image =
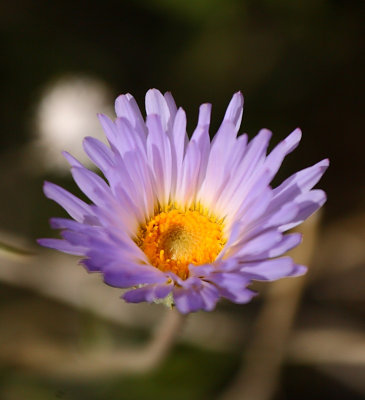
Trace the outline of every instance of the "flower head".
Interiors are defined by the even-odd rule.
[[[279,278],[303,274],[307,268],[295,264],[290,257],[277,258],[301,242],[301,234],[284,232],[301,223],[326,201],[325,192],[312,189],[329,165],[328,160],[324,160],[295,174],[273,189],[269,186],[286,155],[297,147],[302,134],[298,128],[266,155],[271,132],[263,128],[249,143],[246,134],[237,136],[243,112],[243,96],[237,92],[229,104],[222,123],[213,140],[209,138],[210,104],[201,104],[197,126],[189,140],[186,131],[186,115],[182,108],[177,109],[170,92],[164,95],[154,89],[146,93],[146,121],[142,116],[136,102],[130,94],[118,96],[115,105],[117,117],[114,122],[102,114],[99,118],[111,147],[91,137],[84,138],[84,149],[88,156],[102,171],[107,181],[87,169],[69,154],[63,153],[71,166],[72,177],[93,204],[87,204],[57,185],[47,182],[44,186],[45,195],[60,204],[73,219],[54,218],[50,221],[53,228],[62,230],[62,239],[39,239],[40,244],[68,253],[83,256],[82,262],[88,270],[102,273],[107,284],[123,288],[131,288],[122,297],[128,302],[152,302],[169,298],[182,314],[200,310],[213,310],[220,296],[239,304],[249,302],[254,294],[247,286],[253,280],[275,280]]]

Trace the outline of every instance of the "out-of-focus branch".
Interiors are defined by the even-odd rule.
[[[323,329],[309,329],[296,332],[291,339],[288,348],[288,356],[291,361],[296,363],[313,365],[330,364],[360,366],[365,366],[365,333],[359,330],[351,329],[321,328]]]
[[[90,349],[77,353],[73,348],[71,352],[54,344],[42,342],[23,347],[17,343],[13,343],[14,347],[8,346],[2,352],[1,357],[7,359],[10,364],[15,364],[45,373],[49,375],[60,375],[69,377],[92,376],[112,372],[116,373],[129,372],[144,372],[156,367],[164,360],[181,330],[183,317],[177,310],[167,310],[162,322],[155,324],[155,331],[151,338],[143,348],[130,350],[110,349],[97,350]],[[0,256],[3,260],[0,270],[0,278],[5,282],[34,289],[44,294],[52,293],[52,297],[58,297],[62,300],[67,299],[67,303],[78,306],[82,308],[82,294],[79,290],[81,274],[65,270],[63,266],[50,263],[45,263],[37,268],[32,268],[31,258],[33,262],[40,261],[40,257],[29,257],[36,254],[13,246],[4,245],[0,242]],[[100,297],[96,296],[96,301],[91,301],[91,304],[98,304],[105,308],[107,304],[100,302]],[[75,265],[72,269],[80,270],[82,273],[82,268]],[[92,300],[95,293],[87,297]]]
[[[146,345],[139,349],[102,348],[97,350],[93,349],[79,349],[62,347],[56,344],[42,341],[32,343],[32,345],[13,343],[14,348],[8,346],[2,353],[2,358],[7,360],[7,364],[32,370],[47,376],[71,379],[78,379],[98,377],[105,375],[111,376],[113,374],[144,373],[156,368],[164,361],[175,342],[182,328],[184,316],[175,309],[166,311],[165,319],[157,327],[150,340]]]
[[[20,247],[14,246],[6,242],[4,242],[0,240],[0,256],[4,258],[13,259],[20,259],[27,258],[27,257],[35,255],[35,253],[28,250]]]
[[[252,333],[252,340],[243,359],[243,365],[232,385],[223,396],[223,400],[270,400],[275,391],[280,371],[280,366],[284,357],[286,346],[291,328],[305,283],[306,277],[285,279],[272,283],[266,295],[265,301]],[[304,242],[290,254],[298,263],[309,265],[317,236],[319,221],[319,214],[317,213],[305,222],[298,230],[304,233]]]

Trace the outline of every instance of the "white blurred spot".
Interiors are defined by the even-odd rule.
[[[41,159],[44,168],[58,172],[68,171],[69,167],[61,153],[64,149],[69,152],[81,162],[87,166],[93,165],[84,152],[82,146],[84,136],[93,136],[105,142],[106,140],[96,114],[100,113],[113,114],[111,95],[105,83],[94,78],[73,76],[63,78],[48,85],[44,91],[36,111],[36,127],[37,137],[34,143]]]

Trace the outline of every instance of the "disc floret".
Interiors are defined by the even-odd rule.
[[[196,208],[183,209],[167,207],[167,210],[156,213],[147,223],[141,226],[138,235],[138,245],[144,252],[152,265],[164,272],[171,271],[183,279],[187,279],[189,275],[189,264],[200,265],[214,262],[224,245],[226,241],[223,234],[223,221],[219,220]]]

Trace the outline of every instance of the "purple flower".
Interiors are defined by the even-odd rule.
[[[92,203],[87,204],[57,185],[47,182],[44,186],[45,195],[60,204],[73,219],[51,218],[51,227],[61,230],[62,239],[39,239],[41,245],[84,257],[82,261],[88,270],[102,273],[107,284],[122,288],[130,288],[122,297],[128,302],[154,302],[170,300],[182,313],[214,309],[219,298],[224,297],[236,303],[248,303],[255,294],[247,287],[252,280],[272,281],[284,277],[301,275],[307,270],[304,266],[296,265],[290,257],[276,258],[300,243],[302,236],[298,233],[283,234],[303,221],[325,203],[326,195],[322,190],[312,190],[330,163],[326,159],[291,176],[273,190],[269,185],[286,155],[295,149],[301,139],[301,132],[298,128],[266,155],[271,132],[263,128],[249,143],[246,134],[237,137],[243,111],[243,96],[237,92],[229,104],[222,123],[213,140],[209,136],[211,104],[201,104],[197,126],[189,141],[186,131],[186,115],[182,108],[177,109],[170,92],[163,95],[155,88],[146,93],[146,122],[143,118],[135,100],[130,94],[118,96],[115,105],[117,118],[114,122],[104,115],[98,116],[109,141],[110,147],[91,137],[84,138],[84,150],[103,173],[107,182],[81,164],[68,153],[63,153],[70,164],[73,178]]]

